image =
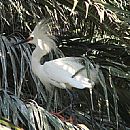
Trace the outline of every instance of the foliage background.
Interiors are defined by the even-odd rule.
[[[74,114],[77,118],[78,124],[85,124],[90,129],[127,129],[130,125],[130,116],[129,114],[130,104],[129,100],[130,96],[130,65],[129,60],[130,56],[129,51],[130,28],[129,27],[130,5],[128,0],[83,0],[66,0],[62,1],[58,0],[25,0],[27,1],[19,0],[8,0],[0,2],[0,12],[1,16],[0,21],[0,57],[1,61],[0,66],[0,116],[2,121],[6,119],[10,120],[13,125],[28,129],[46,129],[44,130],[52,129],[67,129],[71,128],[80,129],[80,128],[62,121],[50,114],[48,111],[59,111],[68,106],[69,102],[69,98],[65,96],[66,91],[57,89],[54,91],[54,95],[51,102],[47,103],[48,99],[48,94],[45,90],[44,87],[32,72],[30,62],[31,52],[35,48],[25,44],[16,47],[10,46],[27,37],[39,20],[44,18],[51,19],[52,23],[51,32],[57,38],[56,42],[58,47],[62,50],[65,56],[80,56],[84,55],[86,63],[86,68],[89,73],[89,64],[98,64],[100,67],[98,78],[99,82],[95,87],[92,96],[88,90],[73,90],[76,94]],[[70,109],[66,109],[62,114],[66,119],[72,113]],[[62,53],[60,51],[57,56],[61,57]],[[92,102],[93,100],[94,110],[92,107]]]

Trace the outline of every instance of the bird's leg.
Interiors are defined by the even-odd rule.
[[[71,115],[69,119],[70,122],[74,124],[78,124],[77,123],[74,112],[74,97],[73,93],[72,93],[66,88],[67,93],[69,94],[70,100],[70,105]]]
[[[56,94],[57,92],[55,87],[50,88],[52,89],[52,91],[49,91],[49,98],[48,99],[47,109],[49,111],[50,110],[51,103],[53,96],[56,96],[54,94]],[[57,117],[63,121],[65,120],[64,117],[61,115],[61,112],[57,112],[57,110],[56,110],[56,112],[51,112],[51,114]],[[57,108],[56,108],[57,109]]]
[[[66,84],[62,83],[59,84],[63,87],[61,88],[64,88],[66,90],[69,95],[70,99],[70,106],[69,106],[71,111],[71,115],[69,121],[73,123],[74,125],[76,121],[75,120],[74,109],[73,104],[74,106],[74,98],[73,93],[70,92],[68,88],[67,90]],[[67,106],[67,108],[68,108],[68,107]],[[65,108],[65,110],[66,110],[66,109]]]
[[[63,121],[65,121],[63,120],[68,121],[74,124],[76,124],[76,122],[75,118],[73,105],[74,103],[74,97],[72,93],[67,89],[65,84],[63,83],[59,84],[65,89],[68,94],[70,99],[70,104],[68,108],[67,106],[66,108],[59,112],[52,112],[52,114],[58,117]],[[68,109],[69,108],[70,108],[71,112],[70,117],[68,120],[65,120],[64,116],[61,115],[64,111]],[[52,98],[51,97],[51,99],[52,99]]]
[[[52,113],[54,115],[61,119],[62,121],[68,121],[74,124],[75,122],[74,121],[75,121],[75,116],[74,116],[74,108],[73,108],[73,104],[74,104],[74,96],[73,96],[73,93],[70,92],[67,88],[64,89],[67,91],[68,94],[70,99],[70,103],[69,106],[67,106],[66,108],[63,109],[64,109],[58,112],[55,112],[55,113],[54,112]],[[70,110],[71,113],[69,119],[66,119],[61,115],[64,111],[66,111],[67,109]],[[69,108],[69,109],[68,108]]]
[[[51,104],[51,103],[53,96],[54,92],[54,88],[52,86],[52,91],[49,91],[49,92],[48,96],[49,94],[48,98],[47,111],[49,111]]]
[[[51,101],[54,95],[54,111],[50,113],[53,115],[59,118],[60,120],[65,121],[64,115],[63,117],[62,114],[64,110],[63,110],[59,112],[58,113],[57,106],[57,95],[58,97],[57,93],[58,95],[57,87],[56,89],[54,85],[53,87],[53,91],[49,94],[52,96],[49,97],[49,101],[50,103],[48,104],[51,104]],[[50,106],[51,105],[48,105],[48,109],[46,110],[49,110]]]
[[[69,94],[70,100],[70,109],[73,110],[73,104],[74,98],[72,93],[66,88],[67,93]]]
[[[62,87],[63,88],[66,90],[69,95],[70,99],[71,104],[70,102],[70,108],[73,109],[73,104],[72,106],[74,99],[73,98],[73,94],[68,90],[70,89],[67,89],[66,85],[64,83],[60,83],[60,84]]]

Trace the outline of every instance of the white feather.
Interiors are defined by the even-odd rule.
[[[47,87],[51,84],[57,87],[65,89],[65,87],[69,89],[73,87],[80,89],[88,88],[92,88],[94,85],[96,81],[96,76],[98,72],[98,67],[94,68],[94,66],[93,65],[90,71],[91,79],[88,78],[87,75],[85,68],[83,71],[84,65],[81,64],[82,58],[78,57],[67,57],[61,58],[54,60],[46,62],[42,65],[41,66],[40,61],[41,57],[45,55],[53,49],[55,50],[56,49],[56,45],[54,41],[49,35],[47,32],[48,30],[47,23],[46,25],[44,21],[38,23],[31,35],[32,36],[34,37],[32,41],[32,43],[36,45],[36,49],[33,51],[32,58],[32,68],[33,72],[37,75],[43,84]],[[77,73],[79,71],[81,72]],[[49,89],[51,88],[46,88]],[[81,70],[82,69],[82,71],[79,70]]]

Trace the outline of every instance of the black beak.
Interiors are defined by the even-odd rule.
[[[34,39],[32,38],[34,37],[29,37],[26,39],[24,39],[17,43],[12,46],[16,46],[20,44],[26,43]]]

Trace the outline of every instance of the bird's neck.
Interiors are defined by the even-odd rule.
[[[31,63],[32,65],[32,69],[35,74],[40,73],[38,72],[42,69],[40,69],[42,66],[40,63],[41,58],[48,53],[47,52],[46,50],[43,50],[38,47],[36,47],[32,54],[32,59]]]
[[[47,37],[45,40],[39,39],[37,39],[37,42],[36,47],[32,54],[32,69],[34,73],[38,75],[38,73],[42,73],[39,71],[41,71],[42,65],[40,63],[41,58],[50,52],[53,47],[54,51],[56,47],[53,40],[52,40]],[[48,42],[46,41],[49,41],[48,44],[44,44]],[[50,41],[50,45],[49,43]],[[43,42],[44,40],[44,43]]]

